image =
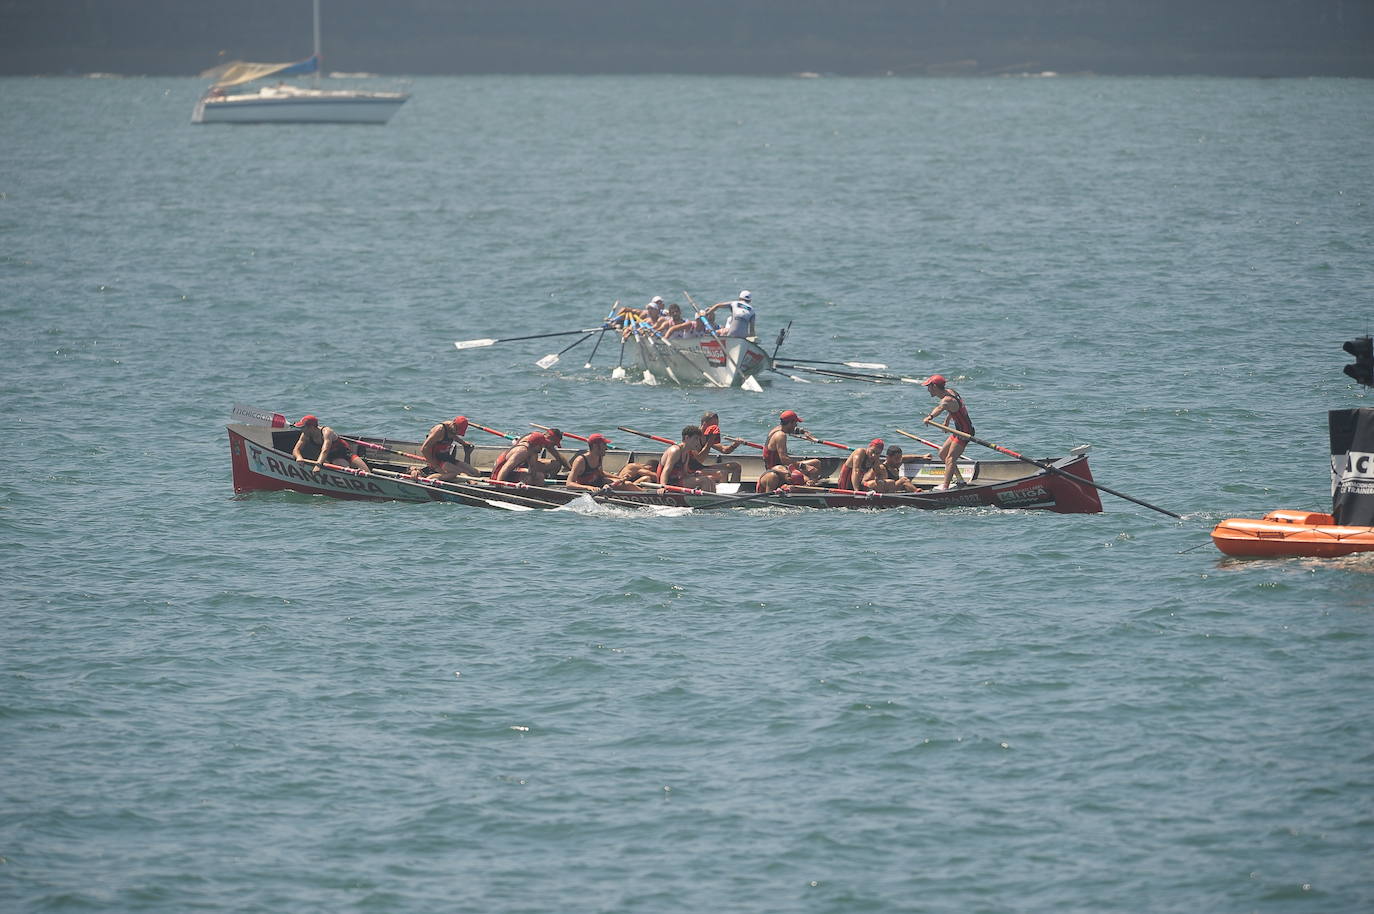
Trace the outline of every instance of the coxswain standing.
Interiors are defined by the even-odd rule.
[[[348,465],[363,475],[370,475],[370,469],[349,443],[340,438],[331,427],[321,427],[316,416],[307,414],[294,424],[303,429],[293,449],[293,458],[300,464],[312,463],[317,472],[327,463]]]
[[[873,439],[868,446],[854,450],[841,467],[837,484],[840,489],[872,491],[873,470],[879,465],[884,445],[883,439]]]
[[[451,420],[440,423],[432,427],[420,448],[420,452],[432,474],[427,478],[431,480],[455,481],[460,475],[477,476],[477,471],[466,459],[473,446],[462,437],[469,427],[469,420],[463,416],[458,416]],[[455,449],[460,446],[464,449],[464,459],[457,458]]]
[[[715,492],[716,482],[711,475],[691,469],[692,455],[700,451],[704,443],[704,437],[701,427],[694,425],[683,428],[681,440],[667,448],[659,459],[657,481],[660,485],[681,487],[698,488],[708,492]]]
[[[714,312],[723,308],[729,308],[730,314],[725,325],[720,332],[721,336],[745,338],[755,336],[756,313],[752,305],[752,296],[748,290],[740,291],[739,297],[735,300],[717,303],[709,307],[699,315],[709,319]]]
[[[927,425],[943,412],[948,414],[955,429],[971,436],[975,429],[964,402],[958,392],[947,386],[945,376],[934,374],[922,382],[931,396],[937,398],[939,402],[935,409],[922,420]],[[933,491],[946,491],[953,485],[966,485],[956,462],[967,446],[967,438],[959,435],[950,435],[938,450],[937,455],[944,463],[946,469],[942,484],[934,487]],[[953,482],[957,476],[958,483]]]
[[[605,454],[611,443],[607,437],[599,433],[594,433],[586,439],[588,449],[577,452],[572,459],[566,484],[567,488],[589,490],[608,491],[612,489],[626,491],[642,491],[641,486],[609,476],[604,470],[603,466]]]

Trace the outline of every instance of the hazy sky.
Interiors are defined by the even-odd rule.
[[[784,73],[804,70],[861,74],[991,72],[1025,69],[1119,73],[1215,73],[1245,75],[1374,75],[1374,0],[844,0],[340,0],[321,0],[326,68],[401,73],[528,72],[645,72]],[[311,0],[238,0],[230,6],[198,0],[8,0],[0,5],[0,71],[9,73],[112,72],[190,75],[223,59],[292,60],[310,55]]]

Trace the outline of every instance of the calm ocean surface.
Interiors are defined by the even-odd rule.
[[[0,591],[7,623],[0,651],[0,907],[7,911],[433,912],[1368,911],[1374,907],[1374,554],[1343,560],[1224,561],[1206,538],[1216,520],[1281,508],[1330,509],[1325,411],[1371,402],[1343,376],[1341,342],[1374,329],[1374,83],[1342,80],[1090,79],[923,80],[491,77],[413,80],[414,97],[386,128],[191,126],[196,79],[0,79],[0,403],[11,468],[0,481]],[[233,496],[224,424],[235,401],[321,419],[347,431],[416,437],[455,412],[512,431],[540,421],[584,434],[625,424],[668,435],[714,406],[730,432],[760,436],[780,409],[796,408],[820,436],[849,442],[916,428],[930,401],[921,388],[773,380],[764,393],[653,388],[609,380],[617,348],[575,349],[550,373],[532,364],[566,339],[456,352],[452,340],[587,327],[617,300],[719,300],[753,290],[765,341],[791,320],[785,354],[870,361],[957,378],[982,436],[1034,456],[1091,443],[1098,481],[1184,515],[1182,522],[1105,495],[1106,514],[737,511],[672,517],[345,503],[289,494]]]

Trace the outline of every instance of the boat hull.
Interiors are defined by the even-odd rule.
[[[202,124],[216,123],[237,124],[294,123],[385,124],[408,99],[408,94],[284,88],[263,88],[260,92],[218,96],[206,95],[199,100],[193,113],[192,122]]]
[[[636,357],[642,370],[650,372],[656,382],[665,381],[682,386],[737,387],[772,364],[766,352],[753,340],[744,338],[703,336],[674,338],[666,340],[641,334],[635,337]]]
[[[1218,523],[1211,533],[1214,544],[1223,554],[1240,557],[1338,557],[1364,552],[1374,552],[1374,527],[1364,527],[1335,525],[1332,515],[1313,512],[1279,510],[1270,512],[1261,519],[1231,518]]]

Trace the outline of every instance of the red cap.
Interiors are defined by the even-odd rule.
[[[530,435],[526,438],[527,445],[532,448],[540,448],[548,446],[549,442],[548,438],[542,433],[537,432]]]
[[[302,427],[308,425],[318,425],[319,421],[315,415],[307,414],[295,423],[295,427]]]
[[[933,374],[921,383],[924,386],[929,386],[933,385],[942,387],[946,385],[946,380],[944,376],[939,374]]]
[[[884,441],[880,438],[874,438],[870,443],[869,448],[876,447],[880,449],[884,446]]]
[[[452,423],[459,435],[465,434],[469,427],[469,420],[464,416],[457,416],[452,421]]]
[[[783,422],[800,422],[805,421],[794,411],[789,409],[784,411],[780,415],[780,420]]]
[[[799,470],[792,470],[789,476],[789,481],[794,484],[805,484],[807,481],[805,475]]]
[[[703,429],[703,433],[706,437],[717,436],[721,435],[718,425],[709,425]]]
[[[594,433],[586,439],[588,444],[601,443],[608,447],[611,445],[610,440],[605,436],[599,433]]]

